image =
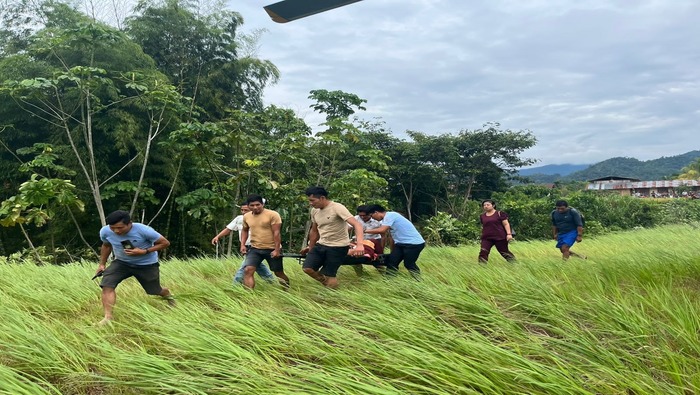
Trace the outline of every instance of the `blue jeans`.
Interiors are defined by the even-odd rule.
[[[265,263],[261,263],[261,264],[257,266],[256,271],[259,276],[269,283],[276,283],[276,278],[272,272],[269,269]],[[245,265],[245,257],[239,269],[237,271],[234,276],[234,282],[243,284],[243,280]]]

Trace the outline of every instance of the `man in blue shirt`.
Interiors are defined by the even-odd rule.
[[[582,218],[579,212],[573,208],[568,207],[568,203],[564,200],[560,200],[555,203],[555,209],[551,213],[553,237],[557,242],[556,246],[562,253],[563,259],[567,259],[572,255],[583,259],[587,258],[583,255],[577,254],[570,250],[574,243],[582,241],[583,229],[583,225]]]
[[[115,289],[120,282],[134,275],[148,295],[158,295],[167,300],[171,307],[175,305],[174,298],[168,289],[161,287],[157,251],[163,250],[169,246],[169,241],[149,226],[139,223],[133,223],[128,212],[119,210],[109,214],[106,218],[107,225],[101,228],[100,237],[103,243],[101,247],[100,262],[96,273],[104,275],[100,285],[102,289],[102,302],[104,310],[104,317],[99,325],[103,325],[110,322],[113,317],[112,312],[117,299]],[[115,258],[107,268],[106,262],[113,252]]]
[[[374,220],[381,221],[381,226],[375,229],[367,230],[366,234],[383,234],[389,230],[393,240],[393,245],[390,253],[386,261],[388,274],[395,274],[398,270],[400,262],[403,261],[406,268],[416,280],[420,280],[420,270],[416,262],[421,252],[425,246],[425,241],[412,223],[407,219],[398,213],[391,211],[387,212],[381,205],[372,205],[367,208],[367,211]]]

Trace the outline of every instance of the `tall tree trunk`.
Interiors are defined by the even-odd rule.
[[[40,265],[44,263],[38,251],[32,242],[28,234],[25,229],[21,223],[19,223],[19,226],[24,236],[28,243],[30,248],[34,254],[37,260],[37,263]]]

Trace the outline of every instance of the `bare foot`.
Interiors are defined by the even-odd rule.
[[[101,327],[106,325],[110,325],[112,322],[112,317],[106,317],[101,320],[101,321],[97,323],[98,324],[96,325]]]

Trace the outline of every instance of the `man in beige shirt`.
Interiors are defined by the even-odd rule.
[[[303,267],[304,272],[327,287],[335,289],[339,285],[336,276],[339,267],[347,255],[360,256],[364,254],[362,225],[358,222],[344,205],[328,200],[328,193],[323,187],[311,187],[304,191],[312,208],[311,215],[312,224],[309,235],[309,246],[301,250],[302,254],[307,254]],[[350,250],[350,241],[347,228],[348,223],[353,227],[358,244]]]
[[[276,211],[265,209],[263,197],[257,195],[250,195],[246,201],[251,212],[244,214],[241,235],[241,240],[247,240],[250,234],[250,249],[243,243],[239,251],[246,256],[243,282],[245,286],[252,289],[255,285],[254,274],[265,259],[285,289],[289,287],[289,279],[283,269],[283,259],[281,253],[281,227],[282,221],[280,216]]]

